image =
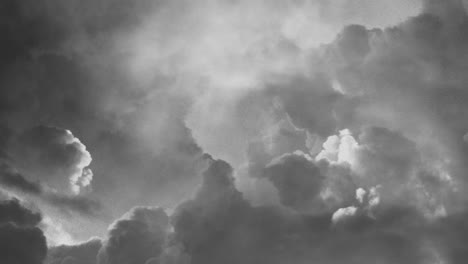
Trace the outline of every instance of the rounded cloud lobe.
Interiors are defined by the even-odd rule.
[[[67,130],[53,127],[39,126],[27,130],[18,135],[12,147],[18,166],[22,172],[35,180],[39,180],[50,187],[58,191],[68,190],[73,193],[77,194],[90,185],[93,175],[92,171],[88,167],[92,160],[91,156],[79,139],[73,136],[71,132]]]
[[[46,239],[42,231],[36,226],[41,222],[42,218],[40,214],[31,211],[21,205],[19,201],[14,199],[0,201],[0,234],[2,238],[0,242],[0,258],[3,263],[10,264],[18,263],[33,264],[42,263],[46,256],[47,252],[47,248]]]
[[[169,218],[162,208],[150,208],[138,207],[133,209],[122,219],[118,220],[111,226],[106,239],[103,243],[103,245],[98,254],[98,264],[143,263],[152,258],[158,258],[162,253],[169,226]]]

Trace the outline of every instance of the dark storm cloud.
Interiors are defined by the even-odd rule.
[[[111,227],[108,237],[99,255],[100,263],[128,263],[134,261],[141,263],[280,263],[288,262],[307,263],[313,260],[323,263],[374,263],[378,261],[385,263],[425,263],[436,260],[441,257],[459,262],[463,255],[462,247],[451,247],[462,241],[464,236],[456,231],[462,231],[462,216],[455,216],[430,222],[410,205],[387,205],[371,208],[364,205],[356,205],[356,213],[343,214],[339,216],[342,220],[338,221],[330,214],[315,216],[302,215],[275,207],[252,207],[235,188],[232,167],[222,160],[211,160],[209,166],[204,173],[204,181],[194,199],[185,202],[178,207],[170,219],[175,232],[169,234],[168,219],[162,209],[150,208],[138,208],[134,209]],[[78,264],[81,259],[75,254],[61,254],[63,260]]]
[[[358,96],[363,100],[357,111],[357,123],[372,123],[404,131],[414,136],[428,126],[433,127],[435,135],[446,136],[447,129],[457,137],[466,130],[466,124],[459,118],[466,110],[462,99],[466,96],[462,85],[467,81],[463,73],[466,66],[465,52],[466,48],[466,14],[460,1],[427,1],[426,13],[410,18],[399,25],[382,29],[368,29],[357,25],[347,27],[327,49],[325,60],[333,77],[340,82],[345,93],[352,96]],[[450,12],[450,16],[444,15],[444,12]],[[400,114],[405,112],[406,116]]]
[[[19,227],[14,224],[9,223],[0,225],[0,234],[2,238],[0,242],[0,259],[2,263],[9,264],[23,263],[26,264],[40,264],[45,257],[47,252],[46,240],[41,230],[36,227]]]
[[[97,205],[80,196],[49,191],[51,187],[64,192],[71,174],[83,177],[74,170],[88,156],[85,144],[94,158],[92,166],[95,176],[88,194],[102,198],[114,217],[137,204],[173,205],[184,200],[170,217],[161,208],[137,207],[113,224],[103,242],[96,240],[81,245],[54,248],[49,256],[51,263],[117,264],[190,263],[194,264],[243,263],[319,263],[382,264],[462,263],[466,256],[466,211],[464,187],[468,148],[463,139],[468,131],[466,93],[467,18],[460,1],[426,1],[425,12],[387,29],[370,29],[357,24],[345,27],[333,42],[313,50],[304,50],[298,39],[281,35],[281,40],[257,34],[271,27],[244,32],[236,11],[244,16],[243,1],[204,3],[192,13],[190,3],[137,1],[129,3],[108,0],[84,4],[78,1],[5,1],[0,26],[6,33],[0,56],[0,100],[0,156],[7,166],[0,176],[2,187],[38,198],[60,209],[87,212],[96,210]],[[248,150],[249,173],[255,178],[270,180],[284,206],[254,207],[236,187],[237,170],[228,163],[205,155],[185,122],[193,102],[182,94],[191,89],[196,98],[221,93],[230,100],[223,101],[215,95],[210,99],[221,105],[233,104],[234,114],[215,111],[207,105],[206,115],[194,116],[192,127],[203,121],[222,120],[233,132],[216,134],[208,121],[208,130],[201,130],[208,141],[222,140],[227,152],[240,149],[259,126],[264,131]],[[14,250],[26,259],[5,259],[7,263],[39,263],[45,255],[45,243],[40,229],[4,223],[0,230],[12,243],[2,241],[1,250]],[[287,32],[289,28],[271,22],[269,14],[288,6],[276,2],[266,11],[254,4],[252,10],[264,12],[245,19],[248,28],[260,21]],[[82,217],[60,221],[67,231],[74,225],[73,235],[85,237],[100,231],[96,222],[85,229]],[[135,74],[145,80],[130,80],[134,52],[144,58],[141,66],[150,76]],[[5,221],[14,222],[31,216],[6,204],[10,214]],[[217,90],[197,89],[204,81],[179,76],[201,73]],[[193,199],[186,200],[201,177],[204,181]],[[239,102],[231,99],[245,90],[255,90]],[[161,16],[146,24],[141,22],[154,12]],[[307,17],[292,21],[293,29],[308,21]],[[279,120],[290,122],[283,127],[268,127]],[[287,66],[270,69],[271,59]],[[135,47],[123,40],[132,39],[133,33],[137,34]],[[157,56],[155,69],[145,58]],[[252,113],[254,117],[244,122],[242,116]],[[270,107],[281,114],[260,111]],[[329,4],[324,4],[325,12],[334,12]],[[238,43],[231,44],[232,36],[239,37]],[[189,83],[190,88],[173,91]],[[242,126],[248,127],[245,141]],[[261,98],[248,100],[252,93]],[[10,152],[11,144],[19,146]],[[202,109],[207,101],[201,100]]]
[[[35,226],[43,219],[39,213],[35,213],[26,208],[23,207],[17,199],[13,199],[11,200],[6,200],[0,201],[0,223],[6,223],[11,222],[17,225],[22,226]]]
[[[46,240],[41,230],[36,227],[42,219],[41,215],[30,210],[22,206],[17,199],[0,201],[0,235],[2,239],[0,241],[0,262],[8,264],[22,263],[29,264],[40,264],[45,257],[47,252]]]
[[[262,218],[261,213],[257,216],[253,215],[252,209],[246,201],[242,198],[242,194],[235,189],[231,166],[222,160],[213,160],[204,174],[203,183],[194,199],[183,203],[177,208],[171,220],[174,227],[174,237],[181,244],[183,251],[190,256],[191,263],[250,263],[255,260],[260,261],[262,257],[267,258],[262,261],[270,260],[268,254],[262,255],[268,251],[268,245],[259,246],[255,243],[269,242],[273,243],[280,242],[274,239],[279,231],[277,224],[272,217],[263,226],[259,225]],[[263,231],[263,228],[271,228],[270,240],[263,240],[259,232]],[[272,211],[269,216],[275,216]],[[285,225],[282,229],[288,229]]]
[[[308,216],[273,207],[251,207],[234,187],[231,167],[223,161],[212,161],[204,176],[204,182],[195,198],[180,205],[172,217],[174,228],[174,237],[181,245],[184,255],[188,255],[193,263],[307,263],[312,260],[322,263],[374,263],[378,261],[385,263],[422,263],[431,257],[425,250],[422,243],[427,237],[423,234],[427,224],[420,215],[411,208],[392,207],[382,208],[370,215],[364,206],[358,214],[350,214],[346,223],[332,224],[332,215]]]
[[[273,155],[274,153],[269,152],[264,142],[254,142],[250,144],[247,154],[249,159],[248,164],[248,171],[249,177],[253,177],[253,180],[265,179],[271,182],[273,186],[278,192],[279,199],[281,204],[303,213],[322,213],[325,211],[333,211],[338,208],[352,204],[355,195],[355,191],[357,187],[349,164],[339,164],[331,163],[326,160],[316,159],[312,156],[300,150]],[[264,204],[267,200],[261,200],[259,204]],[[305,138],[303,136],[303,147],[306,143]]]
[[[202,151],[195,142],[183,119],[188,103],[183,96],[168,93],[169,87],[174,86],[174,77],[154,71],[148,84],[142,85],[139,80],[129,76],[128,61],[134,50],[125,46],[126,41],[115,41],[132,33],[150,16],[168,6],[175,11],[180,3],[146,0],[129,2],[117,0],[94,1],[84,4],[79,1],[8,1],[1,3],[0,27],[5,34],[0,49],[1,64],[0,69],[0,124],[11,136],[1,148],[2,156],[7,146],[16,145],[14,151],[7,154],[14,162],[9,164],[22,174],[14,177],[10,174],[2,176],[4,184],[17,191],[41,196],[49,205],[53,205],[67,214],[75,212],[85,215],[95,215],[99,207],[94,200],[99,199],[105,202],[120,200],[119,204],[107,209],[111,217],[104,217],[107,223],[136,204],[150,205],[163,199],[165,204],[175,204],[193,190],[199,175]],[[99,232],[102,226],[79,231],[71,227],[75,224],[64,223],[66,230],[74,229],[73,235],[85,240]],[[91,175],[87,167],[80,175],[75,165],[85,160],[90,152],[95,161],[90,168],[97,177],[88,185]],[[72,197],[66,192],[70,174],[74,174],[74,190],[85,192],[88,197]],[[70,139],[67,130],[83,143],[64,143]],[[49,187],[57,189],[59,194],[49,193]],[[140,192],[127,192],[138,188]]]
[[[287,154],[277,158],[267,165],[264,171],[265,176],[269,179],[278,190],[281,203],[289,207],[294,208],[300,211],[305,211],[312,207],[317,203],[317,199],[323,186],[325,178],[321,173],[320,169],[303,153],[295,153],[293,154]]]
[[[55,247],[49,248],[47,258],[45,261],[46,264],[97,264],[97,255],[102,243],[100,239],[91,239],[91,240],[80,244],[67,246],[68,245],[63,245]]]
[[[138,207],[134,208],[121,219],[116,221],[110,228],[108,234],[98,255],[98,264],[144,263],[151,258],[158,258],[162,252],[169,226],[169,218],[162,208]]]
[[[424,200],[429,203],[434,203],[433,193],[444,196],[451,192],[455,196],[460,196],[454,200],[466,200],[461,193],[455,194],[449,185],[464,189],[466,185],[465,171],[466,147],[463,138],[468,128],[464,117],[467,110],[466,97],[466,72],[467,16],[461,1],[427,1],[423,14],[410,18],[398,25],[382,29],[369,29],[356,25],[347,27],[341,32],[333,43],[323,48],[322,66],[330,77],[337,80],[346,97],[358,98],[358,103],[352,109],[353,115],[352,122],[345,126],[358,133],[362,126],[371,125],[378,126],[385,129],[371,129],[366,132],[370,138],[363,135],[362,143],[367,146],[359,151],[357,157],[361,163],[366,163],[359,172],[370,176],[359,183],[366,185],[379,184],[390,186],[389,193],[414,187],[420,183],[426,188],[432,188]],[[454,208],[461,205],[454,201],[450,202],[445,201],[445,206]],[[438,182],[438,191],[431,187],[431,178]],[[420,178],[421,174],[433,176]],[[372,179],[375,183],[365,182]]]

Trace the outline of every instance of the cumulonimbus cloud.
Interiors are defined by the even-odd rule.
[[[11,12],[0,26],[7,31],[5,45],[10,52],[3,52],[0,66],[2,86],[10,88],[0,91],[0,115],[2,139],[13,136],[14,140],[0,143],[0,156],[8,166],[18,168],[0,175],[2,187],[34,199],[38,197],[57,207],[88,211],[77,193],[99,196],[114,217],[136,205],[143,204],[112,224],[107,234],[94,222],[84,231],[81,215],[67,224],[67,231],[75,227],[75,235],[87,237],[94,231],[103,233],[103,240],[51,250],[49,262],[81,263],[231,263],[409,263],[463,263],[466,258],[466,202],[467,112],[466,72],[467,18],[463,0],[425,1],[421,14],[404,10],[409,19],[392,19],[393,26],[374,17],[387,27],[361,21],[343,10],[381,14],[387,4],[382,1],[361,1],[362,7],[348,1],[200,1],[137,1],[130,3],[108,0],[82,5],[75,2],[10,1]],[[255,206],[246,192],[261,192],[250,182],[267,182],[271,194],[263,196]],[[175,208],[173,215],[148,205],[159,203]],[[24,235],[12,224],[5,224],[6,230],[15,230],[20,241]],[[90,182],[91,152],[95,178]],[[279,203],[268,203],[271,196],[278,198]],[[339,20],[358,24],[343,26]],[[41,248],[36,255],[41,260],[44,252]]]

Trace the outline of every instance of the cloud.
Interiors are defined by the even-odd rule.
[[[357,209],[358,208],[350,206],[352,207],[341,208],[336,211],[332,216],[332,222],[336,224],[337,223],[341,221],[346,221],[346,218],[354,216],[356,213]]]
[[[313,207],[321,207],[317,203],[325,178],[321,173],[320,169],[312,162],[310,157],[303,153],[295,153],[293,154],[287,154],[277,158],[267,165],[264,170],[265,177],[269,179],[278,190],[281,203],[286,206],[302,211],[321,210]]]
[[[361,204],[368,202],[373,206],[380,203],[397,204],[403,201],[409,203],[430,215],[436,216],[445,213],[453,198],[457,195],[453,183],[453,179],[437,165],[437,157],[428,158],[419,148],[417,143],[407,138],[400,133],[380,127],[364,127],[358,137],[354,138],[353,134],[348,131],[342,132],[340,136],[332,136],[324,143],[322,151],[316,156],[316,160],[329,163],[330,168],[340,168],[341,173],[331,183],[336,185],[332,193],[348,193],[342,196],[348,203],[355,198]],[[343,175],[349,176],[346,181]],[[356,190],[355,194],[350,190]]]
[[[0,259],[3,263],[10,264],[19,263],[32,264],[41,263],[44,258],[45,258],[47,250],[46,241],[42,231],[36,227],[19,227],[14,224],[9,223],[0,225],[0,234],[3,238],[0,244]]]
[[[0,260],[2,263],[11,264],[17,263],[34,264],[41,263],[46,256],[47,250],[46,240],[41,230],[37,226],[42,219],[41,214],[33,212],[21,205],[17,199],[0,201],[0,234],[2,238],[0,242]]]
[[[37,195],[42,192],[42,188],[39,183],[30,181],[26,179],[20,174],[16,172],[10,167],[6,164],[1,164],[2,168],[1,167],[0,181],[2,185],[8,188],[11,188],[18,191],[32,194]]]
[[[0,74],[0,82],[5,89],[0,90],[0,124],[13,134],[7,141],[10,148],[15,144],[15,158],[15,164],[11,164],[24,178],[35,184],[27,186],[27,182],[10,182],[14,180],[21,181],[20,177],[8,178],[10,187],[20,188],[29,193],[39,191],[35,183],[40,184],[50,204],[60,204],[64,211],[80,211],[85,214],[97,210],[95,199],[105,203],[120,199],[119,205],[109,206],[107,216],[99,215],[99,220],[89,222],[89,228],[78,230],[72,227],[85,220],[76,214],[64,228],[82,240],[98,233],[103,234],[108,223],[136,204],[150,205],[157,201],[167,204],[176,204],[196,185],[202,152],[193,139],[181,116],[186,106],[181,98],[172,95],[168,101],[165,93],[154,95],[154,87],[166,87],[168,81],[161,77],[135,94],[136,84],[125,77],[118,65],[127,60],[110,47],[112,38],[138,25],[141,18],[131,12],[152,12],[153,1],[146,1],[133,4],[122,4],[118,1],[102,1],[90,4],[80,12],[76,12],[76,8],[81,8],[81,4],[56,1],[47,4],[43,1],[27,1],[19,3],[10,1],[2,26],[6,27],[5,49],[0,52],[9,58]],[[88,196],[71,199],[70,190]],[[48,191],[52,188],[61,193],[56,195]],[[96,162],[90,164],[91,152]],[[141,192],[127,192],[135,188]],[[102,54],[101,58],[96,60],[96,54]],[[73,135],[68,135],[66,130],[73,131]],[[71,210],[63,207],[68,203]],[[92,175],[101,175],[99,180]],[[63,16],[69,13],[73,18]]]
[[[7,163],[3,163],[0,173],[0,182],[3,188],[13,191],[18,194],[40,199],[40,200],[66,214],[76,214],[76,213],[87,216],[95,216],[99,214],[102,208],[100,202],[94,199],[88,197],[72,195],[53,191],[45,187],[38,181],[31,181],[27,179],[21,174],[11,167]]]
[[[7,223],[11,222],[15,224],[21,226],[36,226],[40,222],[42,218],[39,213],[35,213],[24,207],[20,203],[16,198],[11,200],[6,200],[0,201],[0,210],[2,213],[0,219],[0,223]]]
[[[102,204],[97,200],[91,199],[87,197],[80,196],[58,195],[51,193],[46,193],[43,197],[44,200],[54,206],[60,211],[64,212],[64,213],[73,215],[76,213],[86,216],[99,216],[102,212]]]
[[[371,127],[364,130],[359,137],[359,141],[363,144],[356,152],[356,166],[355,170],[365,178],[369,180],[367,187],[382,184],[404,184],[410,181],[411,176],[413,172],[414,167],[417,167],[420,157],[416,145],[408,139],[396,132],[384,128],[376,127]]]
[[[271,238],[275,238],[279,230],[275,227],[281,227],[281,223],[275,222],[275,212],[265,209],[265,216],[261,210],[256,214],[235,188],[233,179],[231,166],[222,160],[213,160],[205,172],[203,184],[194,198],[181,204],[176,210],[171,219],[174,229],[174,238],[181,244],[183,251],[190,256],[191,263],[215,263],[219,262],[230,263],[250,263],[267,252],[270,245],[260,246],[263,241],[261,236],[264,229],[269,229]],[[268,225],[260,225],[260,221],[271,217]],[[275,243],[275,239],[264,241]],[[268,253],[263,256],[268,257]]]
[[[0,51],[0,96],[0,155],[3,163],[0,176],[2,188],[35,203],[74,237],[84,238],[103,233],[103,226],[135,204],[173,207],[182,201],[171,216],[154,207],[137,207],[112,225],[99,250],[99,263],[318,263],[461,263],[465,258],[466,169],[467,145],[463,138],[468,132],[466,78],[467,17],[462,1],[425,1],[423,13],[416,15],[417,1],[297,1],[143,1],[126,2],[118,0],[97,1],[88,3],[53,1],[7,1],[0,25],[5,34]],[[85,260],[80,246],[57,249],[55,262],[70,263],[92,260],[98,247],[96,242]],[[20,247],[23,235],[36,232],[37,246],[41,240],[35,223],[30,228],[4,224],[1,229]],[[279,202],[251,204],[249,198],[268,184],[264,200],[279,198]],[[86,213],[97,211],[96,196],[109,211],[109,216],[98,216],[85,223]],[[11,211],[5,221],[19,221],[20,209],[15,217]],[[247,173],[257,185],[248,186]],[[41,260],[43,250],[30,256]],[[201,188],[190,198],[201,180]],[[247,161],[247,171],[240,168]],[[342,25],[350,23],[336,35]]]
[[[340,263],[346,260],[350,263],[374,263],[378,261],[385,263],[423,263],[436,258],[440,253],[445,259],[454,258],[460,259],[461,249],[450,250],[450,246],[459,239],[452,230],[458,229],[458,225],[449,225],[446,221],[458,221],[456,216],[429,221],[410,204],[403,206],[392,204],[372,203],[375,190],[370,190],[367,198],[353,206],[338,210],[333,214],[325,214],[313,216],[300,214],[277,207],[252,207],[236,189],[231,165],[221,160],[214,160],[208,157],[209,164],[203,175],[203,183],[194,198],[181,204],[170,217],[173,233],[169,225],[169,218],[161,208],[136,207],[112,225],[98,255],[99,263],[165,263],[256,263],[266,261],[270,263],[283,263],[288,260],[300,263],[314,259],[323,263]],[[82,245],[52,249],[52,252],[69,252],[65,254],[53,253],[51,257],[72,263],[82,263],[78,249],[86,249],[89,244],[94,244],[92,248],[97,249],[100,243],[96,240]],[[445,241],[445,246],[439,245],[439,241]],[[452,251],[457,254],[448,256]],[[309,163],[314,160],[306,159]]]
[[[68,245],[63,245],[49,248],[47,257],[45,261],[46,264],[97,264],[97,256],[98,252],[101,247],[101,240],[96,238],[80,244],[67,246]]]
[[[68,130],[53,127],[39,126],[27,130],[18,135],[13,146],[11,147],[13,155],[20,170],[29,176],[41,181],[50,187],[60,191],[69,190],[73,193],[77,194],[90,185],[93,175],[92,171],[88,167],[92,161],[91,154],[86,150],[86,146]]]
[[[309,133],[318,135],[325,137],[336,131],[336,120],[333,114],[335,106],[342,99],[342,95],[333,89],[329,80],[324,76],[319,75],[310,79],[303,77],[293,78],[284,84],[280,83],[270,88],[273,94],[278,96],[284,110],[288,114],[295,126],[307,129]]]
[[[162,252],[169,226],[169,218],[162,208],[136,207],[129,212],[121,219],[116,221],[110,228],[106,239],[104,240],[103,245],[98,254],[98,264],[136,263],[146,263],[147,260],[159,257]]]
[[[423,263],[429,255],[424,252],[422,241],[427,239],[434,227],[410,207],[382,207],[371,216],[365,207],[351,207],[339,210],[333,214],[325,214],[313,216],[299,214],[276,207],[251,207],[234,188],[231,167],[223,161],[214,159],[206,171],[203,184],[195,198],[180,205],[171,218],[174,228],[174,237],[181,245],[183,254],[188,255],[192,263],[257,263],[261,262],[280,263],[287,261],[298,263],[304,263],[313,259],[322,263],[341,263],[345,261],[352,263],[374,263],[378,261],[385,263]]]

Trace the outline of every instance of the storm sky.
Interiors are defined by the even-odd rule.
[[[0,13],[0,263],[5,264],[427,264],[462,264],[468,262],[468,0],[49,0],[1,0]]]

